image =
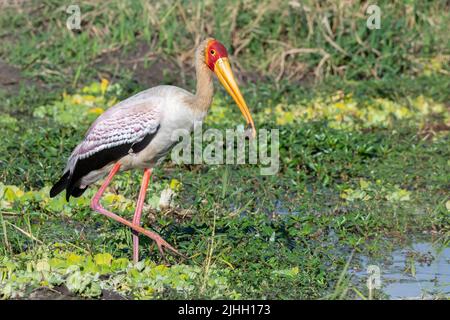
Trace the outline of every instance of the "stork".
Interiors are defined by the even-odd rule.
[[[195,63],[197,82],[195,95],[177,86],[161,85],[143,91],[111,107],[97,118],[88,130],[82,142],[75,147],[68,160],[63,175],[50,191],[50,197],[55,197],[65,189],[67,202],[72,197],[80,197],[88,187],[106,176],[105,180],[89,204],[93,210],[114,220],[130,228],[133,234],[133,262],[139,261],[139,234],[143,234],[156,242],[159,251],[164,259],[164,249],[182,256],[177,250],[156,233],[141,227],[140,222],[147,189],[153,168],[161,162],[176,142],[171,139],[174,130],[181,129],[192,131],[195,122],[203,120],[211,104],[213,96],[213,73],[215,73],[220,82],[235,101],[255,136],[256,132],[251,114],[237,84],[231,69],[226,48],[217,40],[209,38],[200,43],[195,52]],[[129,221],[106,209],[100,203],[101,197],[116,174],[131,169],[143,169],[143,177],[133,219]]]

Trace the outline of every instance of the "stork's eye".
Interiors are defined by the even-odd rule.
[[[215,56],[213,55],[215,55],[215,50],[210,50],[211,55]]]

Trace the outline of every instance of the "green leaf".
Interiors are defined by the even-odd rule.
[[[101,253],[96,255],[95,254],[94,259],[95,263],[100,266],[110,266],[113,258],[111,254],[107,253]]]
[[[83,257],[73,253],[70,253],[67,257],[67,262],[70,264],[81,264],[84,259]]]

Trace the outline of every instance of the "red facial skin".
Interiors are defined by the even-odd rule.
[[[215,63],[216,63],[218,59],[228,57],[228,54],[226,48],[221,43],[216,40],[211,40],[208,44],[205,51],[205,61],[208,66],[211,70],[212,71],[214,71]]]

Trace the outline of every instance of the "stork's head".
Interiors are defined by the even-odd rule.
[[[234,76],[229,63],[227,50],[222,43],[214,39],[210,39],[207,43],[205,49],[205,62],[209,69],[215,73],[221,83],[230,95],[235,101],[240,109],[247,122],[247,124],[251,126],[253,138],[256,136],[256,131],[252,117],[245,101],[241,93]]]

